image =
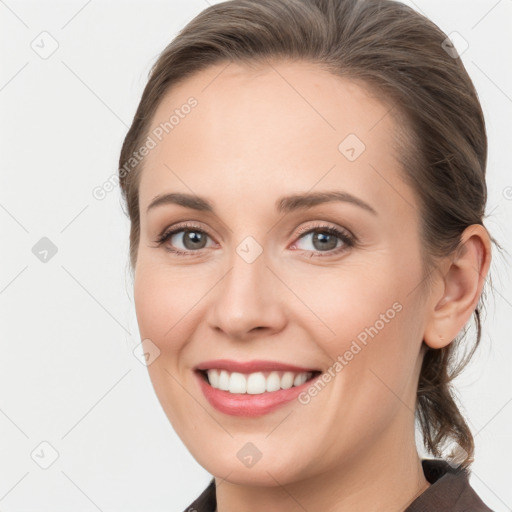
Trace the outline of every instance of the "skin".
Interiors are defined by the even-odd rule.
[[[468,321],[477,303],[490,262],[490,242],[485,228],[471,225],[463,234],[464,250],[457,256],[440,261],[429,288],[422,279],[419,203],[412,189],[402,181],[397,157],[391,148],[395,124],[387,106],[356,83],[332,75],[310,63],[281,61],[257,67],[215,65],[189,78],[164,95],[152,121],[152,129],[168,119],[192,95],[199,103],[145,158],[140,184],[141,235],[135,272],[134,293],[137,318],[142,339],[149,338],[161,352],[147,369],[159,400],[172,425],[195,459],[216,478],[218,511],[402,511],[429,486],[423,474],[414,439],[414,403],[422,357],[422,341],[436,349],[448,344]],[[215,358],[275,360],[326,371],[366,327],[373,325],[396,302],[403,307],[306,406],[295,400],[268,414],[254,418],[231,416],[215,410],[202,394],[192,370],[200,362]],[[284,214],[275,212],[274,203],[282,195],[335,190],[347,191],[372,206],[377,216],[349,202],[331,202]],[[169,204],[145,211],[154,197],[169,192],[192,193],[208,199],[215,207],[214,214]],[[324,251],[311,234],[297,236],[298,229],[320,224],[350,231],[359,242],[335,254],[345,243],[338,239]],[[192,222],[208,234],[201,249],[184,245],[182,232],[158,247],[154,240],[165,230],[184,221]],[[367,148],[355,161],[349,161],[337,148],[349,133],[356,134]],[[264,251],[249,264],[235,250],[250,235]],[[246,468],[236,454],[249,441],[263,454],[255,465]],[[172,242],[177,250],[197,250],[193,255],[178,256],[165,250]]]

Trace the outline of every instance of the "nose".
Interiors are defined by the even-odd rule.
[[[214,289],[210,299],[209,318],[208,324],[212,329],[220,331],[230,338],[238,340],[244,340],[259,336],[268,336],[282,330],[286,324],[287,318],[285,309],[286,301],[285,289],[273,271],[268,267],[264,251],[256,260],[249,263],[237,253],[233,255],[231,267]]]

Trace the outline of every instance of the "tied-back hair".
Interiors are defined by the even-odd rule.
[[[122,147],[119,162],[119,177],[121,189],[131,223],[130,240],[130,264],[132,272],[136,264],[140,234],[139,181],[144,162],[136,163],[126,173],[126,164],[147,137],[153,116],[164,95],[175,85],[208,66],[232,62],[250,66],[275,62],[281,60],[311,62],[335,75],[355,81],[365,87],[389,107],[388,113],[396,120],[395,147],[403,178],[412,188],[417,198],[421,215],[422,260],[424,272],[422,286],[428,287],[438,259],[453,255],[460,246],[461,234],[471,224],[483,224],[487,195],[485,176],[487,153],[487,140],[483,113],[473,84],[460,58],[447,48],[447,35],[431,21],[404,4],[389,0],[232,0],[210,6],[189,22],[163,51],[153,66],[139,105]],[[482,293],[474,313],[476,340],[471,350],[466,347],[467,326],[449,345],[435,350],[423,344],[424,356],[417,389],[416,414],[422,433],[425,448],[434,456],[443,456],[446,445],[455,443],[458,448],[448,458],[467,471],[474,458],[474,440],[469,427],[459,409],[451,383],[469,361],[481,340],[481,312],[484,305]],[[466,357],[458,360],[458,348],[464,344]]]

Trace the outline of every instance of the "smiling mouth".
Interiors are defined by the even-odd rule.
[[[212,388],[228,392],[234,394],[242,394],[257,395],[265,393],[270,393],[281,390],[301,386],[321,374],[321,372],[316,370],[304,372],[292,371],[281,371],[277,370],[248,373],[231,372],[223,369],[210,369],[206,370],[196,370],[201,376]]]

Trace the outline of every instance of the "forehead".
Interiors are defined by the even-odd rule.
[[[271,64],[250,67],[233,63],[217,64],[195,74],[171,89],[162,99],[153,118],[149,132],[156,144],[144,160],[139,192],[142,209],[158,194],[176,189],[187,193],[208,192],[210,196],[234,194],[240,202],[246,197],[254,204],[267,198],[272,190],[293,192],[344,187],[374,200],[394,186],[400,187],[397,160],[393,146],[394,123],[388,104],[378,99],[365,88],[350,79],[332,75],[315,64],[303,62],[276,62]],[[377,177],[384,172],[387,179]],[[192,108],[183,106],[194,104]]]

